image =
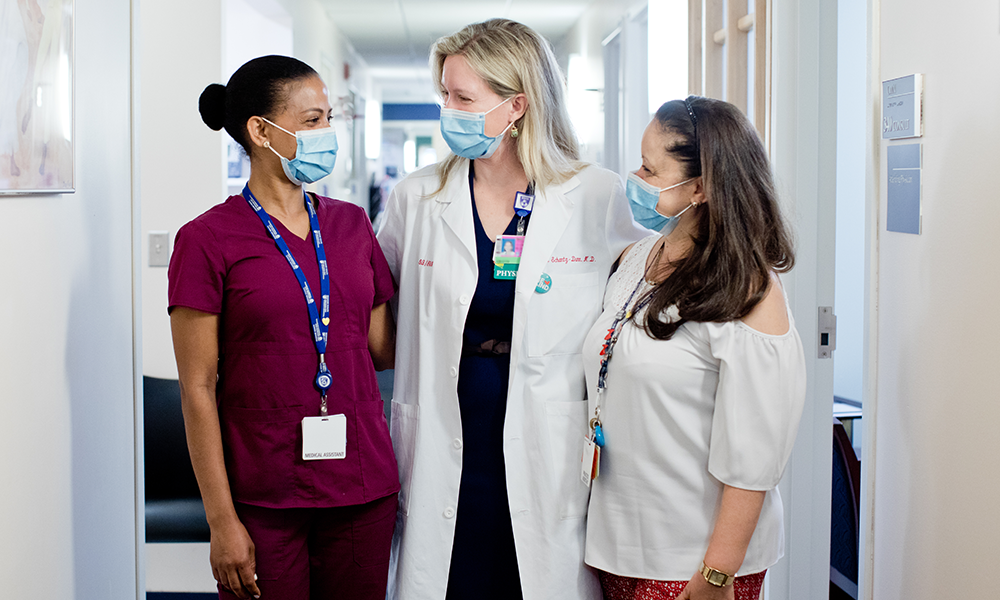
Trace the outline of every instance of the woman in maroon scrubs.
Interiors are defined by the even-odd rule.
[[[202,119],[214,130],[224,128],[249,154],[252,175],[242,195],[230,197],[179,229],[169,271],[169,307],[189,449],[211,529],[211,563],[221,598],[384,598],[399,482],[374,370],[392,366],[394,339],[386,302],[394,293],[394,284],[365,212],[358,206],[305,193],[302,184],[320,179],[333,169],[337,146],[325,84],[311,67],[289,57],[267,56],[243,64],[226,86],[212,84],[200,97]]]

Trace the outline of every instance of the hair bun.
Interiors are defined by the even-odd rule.
[[[222,129],[225,123],[226,86],[218,84],[209,84],[202,93],[199,99],[199,111],[203,120],[207,126],[213,130],[218,131]]]

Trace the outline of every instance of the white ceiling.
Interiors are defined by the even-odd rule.
[[[338,29],[348,38],[355,49],[373,69],[426,68],[431,44],[439,38],[454,32],[468,24],[496,17],[506,17],[523,23],[531,27],[554,43],[559,41],[577,21],[591,0],[320,0]]]

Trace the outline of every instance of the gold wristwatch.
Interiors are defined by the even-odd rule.
[[[724,587],[732,584],[737,576],[728,574],[705,565],[703,561],[701,564],[700,572],[707,582],[712,585],[718,587]]]

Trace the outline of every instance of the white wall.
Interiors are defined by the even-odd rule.
[[[364,114],[363,92],[368,86],[364,63],[357,57],[329,14],[318,0],[282,0],[292,19],[294,56],[316,69],[326,83],[336,119],[333,125],[337,130],[340,150],[334,172],[329,177],[307,187],[325,195],[360,205],[368,209],[368,180],[364,173],[365,160],[363,143],[355,147],[356,166],[350,152],[359,139],[363,140],[364,121],[354,116]],[[343,102],[352,92],[358,95],[353,105]],[[350,65],[350,79],[344,77],[344,64]],[[356,135],[349,126],[360,128],[361,135]]]
[[[1000,5],[994,1],[963,2],[960,9],[945,10],[934,0],[875,0],[880,68],[871,75],[872,83],[913,73],[925,73],[923,160],[923,234],[911,235],[885,231],[886,148],[898,141],[875,144],[879,193],[877,276],[878,295],[877,412],[874,478],[874,536],[873,593],[866,597],[880,600],[995,597],[993,586],[976,575],[994,571],[1000,537],[997,498],[1000,493],[1000,472],[994,464],[1000,450],[998,390],[1000,386],[1000,322],[994,317],[1000,292],[1000,243],[997,237],[1000,207],[994,179],[1000,126],[996,109],[1000,88],[996,59],[1000,54]],[[880,88],[876,88],[869,107],[877,111]]]
[[[97,0],[76,3],[75,117],[76,193],[67,195],[0,198],[5,226],[0,243],[0,396],[5,414],[0,424],[0,532],[0,578],[5,596],[21,600],[135,598],[137,586],[135,512],[135,418],[133,393],[132,240],[130,38],[132,4],[127,0]]]
[[[198,98],[206,86],[212,83],[227,83],[223,76],[223,0],[173,0],[169,2],[144,2],[140,16],[140,107],[142,242],[142,305],[143,374],[163,378],[177,378],[167,311],[167,267],[148,267],[148,231],[168,231],[172,243],[179,227],[225,199],[224,160],[224,133],[212,131],[202,122],[198,109]]]
[[[603,93],[588,90],[604,90],[603,40],[621,26],[627,15],[640,11],[647,3],[642,0],[597,0],[591,3],[565,36],[559,40],[550,40],[564,75],[571,75],[567,92],[574,127],[577,131],[581,145],[581,159],[601,164],[603,158],[604,132]],[[570,61],[573,56],[577,62],[570,73]],[[646,98],[640,99],[645,107]],[[645,79],[645,71],[640,73]],[[637,133],[641,138],[641,130]]]
[[[224,25],[223,56],[224,71],[223,72],[224,84],[238,68],[253,58],[269,55],[293,55],[292,17],[279,0],[223,0]]]

